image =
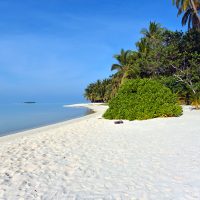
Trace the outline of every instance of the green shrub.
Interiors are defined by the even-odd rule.
[[[123,84],[119,90],[118,94],[109,102],[109,108],[103,116],[107,119],[118,119],[137,120],[135,119],[141,120],[160,117],[168,117],[179,116],[182,114],[182,110],[181,106],[177,102],[177,96],[171,92],[171,90],[160,83],[154,80],[148,79],[137,79],[133,80],[128,80]]]

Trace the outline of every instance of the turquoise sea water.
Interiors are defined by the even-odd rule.
[[[40,103],[32,104],[28,104],[20,103],[18,104],[0,104],[0,136],[11,134],[22,131],[47,125],[72,119],[87,115],[91,113],[91,110],[90,110],[86,108],[73,108],[63,107],[63,104],[38,104]]]

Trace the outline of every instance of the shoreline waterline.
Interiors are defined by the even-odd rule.
[[[43,131],[47,131],[53,129],[58,128],[64,125],[68,125],[69,124],[78,122],[83,120],[88,119],[92,117],[96,114],[96,111],[95,106],[94,106],[94,108],[92,103],[82,103],[80,104],[75,104],[63,105],[63,107],[72,107],[76,108],[81,107],[87,108],[89,109],[91,113],[85,115],[80,117],[72,118],[74,119],[69,119],[59,122],[57,122],[40,126],[33,128],[27,129],[25,130],[8,133],[5,133],[5,135],[0,136],[0,142],[5,141],[7,141],[11,139],[16,139],[19,137],[23,137],[23,136],[35,134]],[[94,104],[94,105],[97,105],[98,104]]]

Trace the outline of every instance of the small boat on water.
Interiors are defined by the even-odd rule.
[[[23,103],[27,104],[35,104],[37,102],[31,101],[27,101]]]

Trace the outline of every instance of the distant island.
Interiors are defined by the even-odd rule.
[[[27,101],[23,103],[27,104],[35,104],[37,102],[31,101]]]

